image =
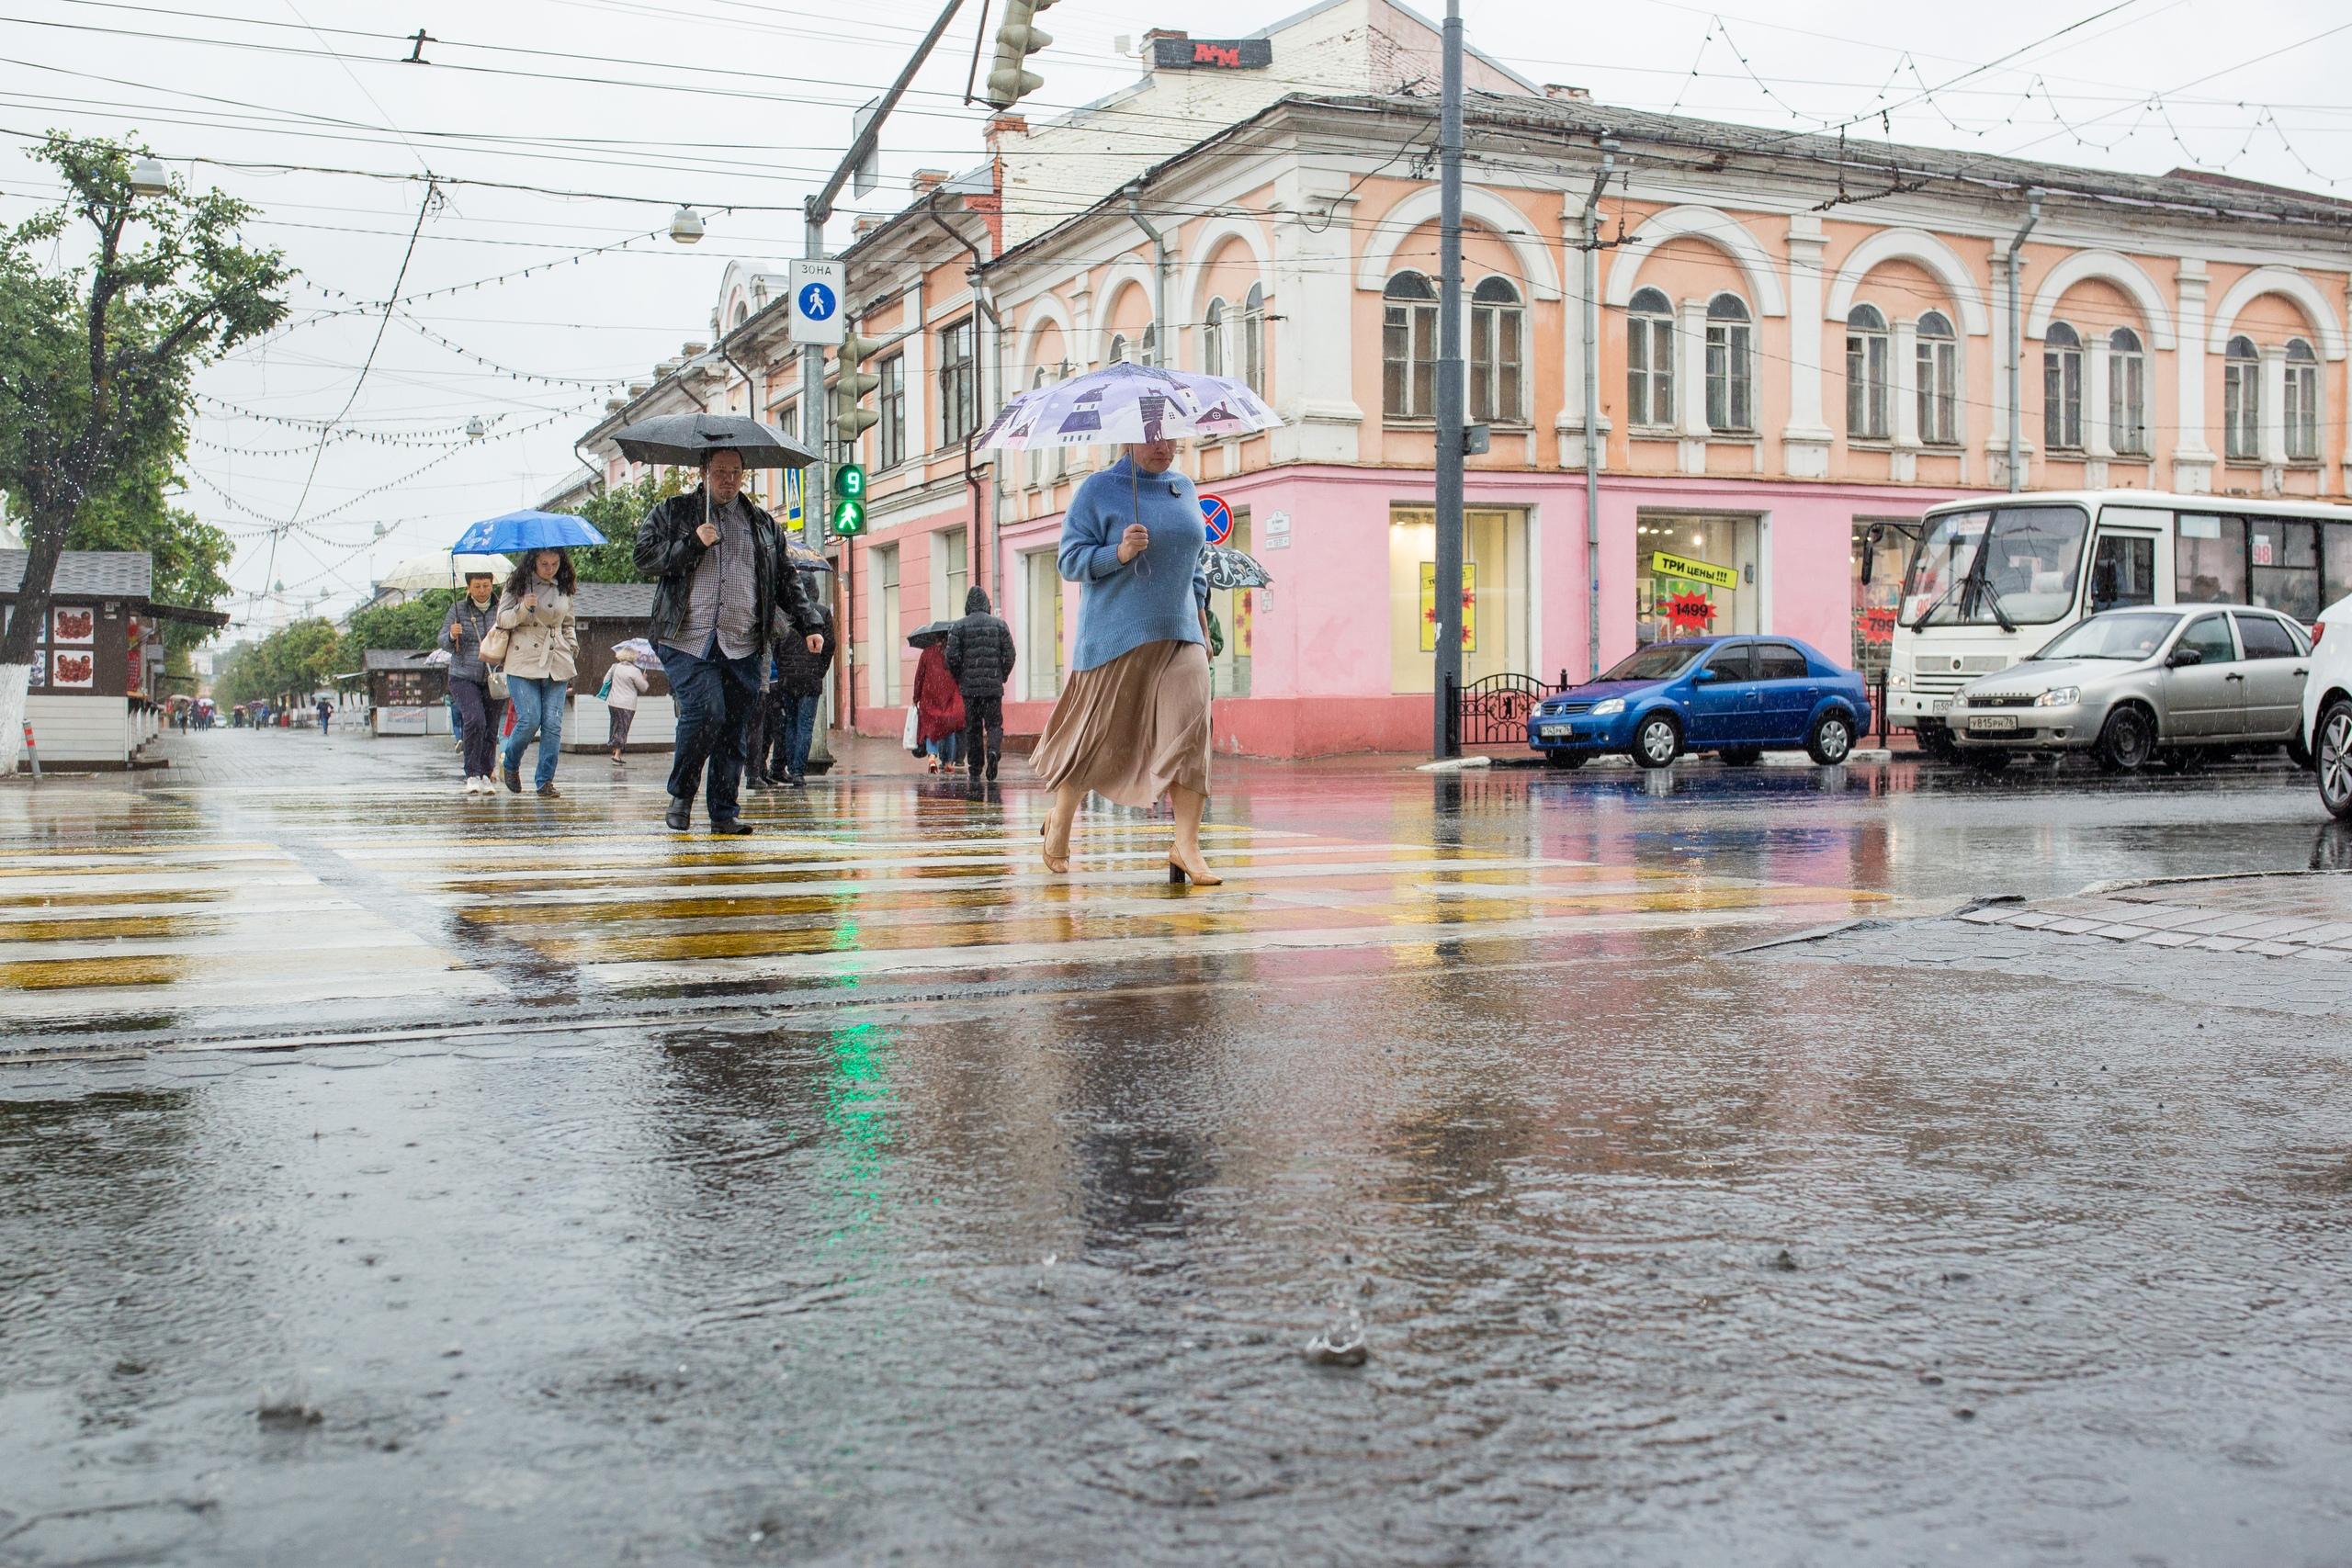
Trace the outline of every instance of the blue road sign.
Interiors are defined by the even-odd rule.
[[[1231,537],[1234,521],[1229,506],[1221,498],[1213,494],[1202,494],[1198,499],[1204,519],[1206,543],[1222,546]]]
[[[837,299],[832,290],[824,284],[812,282],[804,287],[800,302],[802,314],[813,321],[824,321],[832,318],[837,307]]]

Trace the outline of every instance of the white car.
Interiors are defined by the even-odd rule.
[[[2302,702],[2303,738],[2317,774],[2321,801],[2335,817],[2352,821],[2352,597],[2327,607],[2313,628],[2314,645]]]

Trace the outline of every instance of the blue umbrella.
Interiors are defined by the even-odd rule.
[[[605,540],[599,531],[579,516],[532,510],[521,510],[472,525],[451,547],[451,553],[509,553],[545,548],[574,548],[605,544]]]

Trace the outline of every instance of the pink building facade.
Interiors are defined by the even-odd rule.
[[[2345,323],[2352,282],[2341,241],[2352,204],[2185,175],[2149,178],[1905,148],[1844,162],[1838,143],[1610,108],[1481,62],[1470,107],[1464,329],[1472,412],[1492,434],[1466,480],[1465,673],[1581,678],[1653,639],[1694,630],[1783,632],[1867,668],[1881,658],[1907,525],[1935,502],[1978,491],[2105,486],[2335,498],[2350,490]],[[1061,513],[1087,469],[1116,454],[967,456],[962,437],[1013,391],[1126,356],[1250,378],[1284,418],[1281,431],[1187,449],[1181,462],[1235,513],[1236,538],[1273,573],[1272,589],[1217,599],[1228,649],[1216,662],[1218,748],[1275,757],[1426,747],[1431,728],[1437,188],[1393,153],[1434,135],[1435,104],[1381,80],[1435,37],[1416,16],[1383,0],[1338,0],[1269,29],[1275,69],[1310,51],[1336,89],[1316,96],[1217,82],[1232,118],[1172,146],[1166,110],[1209,89],[1162,68],[1125,95],[1049,127],[1000,119],[985,169],[937,186],[849,249],[850,296],[884,383],[859,454],[874,478],[873,531],[842,549],[841,602],[856,640],[836,718],[868,732],[895,733],[912,679],[906,632],[959,611],[965,584],[990,586],[1023,652],[1006,714],[1016,733],[1040,728],[1066,672],[1079,592],[1053,570]],[[766,366],[763,407],[797,419],[790,344],[723,300],[718,322],[737,362]],[[1069,186],[1097,142],[1119,187],[1046,200],[1042,169]],[[1116,164],[1140,115],[1158,127],[1159,162]],[[1586,463],[1597,457],[1600,506],[1589,550]],[[1600,391],[1586,442],[1587,353]],[[614,418],[650,411],[671,376]],[[1860,567],[1870,539],[1882,552],[1867,588]],[[721,366],[726,396],[751,389]]]

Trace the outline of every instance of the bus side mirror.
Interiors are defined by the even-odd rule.
[[[2201,651],[2192,647],[2176,647],[2165,660],[2168,668],[2177,668],[2200,664],[2202,660]]]
[[[1871,525],[1865,530],[1860,570],[1860,582],[1866,587],[1871,583],[1874,574],[1874,559],[1881,535],[1879,526]]]

